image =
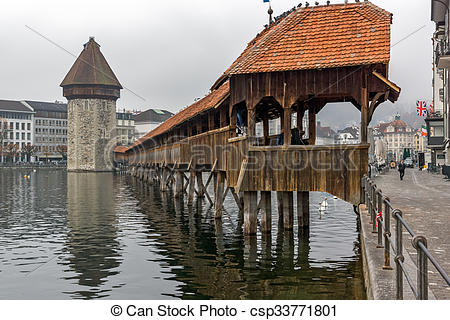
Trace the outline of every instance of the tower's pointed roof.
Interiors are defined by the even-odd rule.
[[[65,77],[60,86],[62,87],[72,85],[103,85],[116,87],[122,89],[122,87],[100,50],[100,45],[95,41],[93,37],[90,37],[89,41],[84,46],[84,48],[66,76]]]

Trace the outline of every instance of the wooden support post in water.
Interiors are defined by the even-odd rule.
[[[292,230],[293,228],[294,217],[293,198],[293,192],[283,192],[283,203],[284,215],[283,213],[284,229],[287,230]]]
[[[149,176],[148,183],[151,185],[153,185],[155,181],[155,170],[153,166],[151,168],[150,166],[149,172]]]
[[[197,170],[196,175],[198,190],[198,196],[199,198],[203,198],[205,195],[205,187],[202,178],[202,172]]]
[[[224,187],[225,183],[226,173],[222,171],[219,171],[216,173],[217,177],[217,183],[215,187],[216,190],[215,195],[214,208],[215,218],[217,219],[221,219],[222,217],[223,205],[224,197],[223,199],[224,193]]]
[[[251,235],[256,235],[257,229],[257,192],[253,191],[245,191],[244,194],[244,235],[250,236]]]
[[[267,233],[271,232],[272,228],[272,218],[271,197],[271,192],[269,191],[261,191],[261,213],[262,211],[261,218],[261,230],[263,233]]]
[[[305,228],[309,227],[310,223],[310,219],[309,200],[309,193],[308,191],[304,192],[303,191],[299,191],[298,193],[297,191],[297,211],[298,225],[299,229],[301,228]]]
[[[193,168],[190,168],[189,184],[188,189],[188,205],[192,205],[194,199],[195,187],[195,179],[196,177],[195,172]]]
[[[162,170],[162,174],[160,184],[160,190],[163,192],[167,191],[167,181],[169,174],[169,170],[165,167],[163,167]]]
[[[283,220],[283,213],[284,215],[283,206],[283,193],[279,191],[277,193],[276,191],[277,197],[277,201],[278,217],[279,215],[278,220],[279,222]]]
[[[184,191],[183,189],[184,179],[182,171],[178,170],[175,175],[175,190],[174,195],[176,198],[184,196],[183,195]]]

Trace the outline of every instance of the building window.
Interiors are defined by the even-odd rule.
[[[31,129],[31,124],[29,123],[27,123],[27,130],[30,131]]]
[[[443,137],[444,135],[444,129],[443,122],[439,122],[430,122],[430,137]]]
[[[22,140],[25,140],[25,133],[23,133],[21,134]]]
[[[31,134],[29,133],[27,133],[27,140],[31,140]]]
[[[16,130],[19,130],[19,122],[16,122]]]
[[[19,132],[16,132],[16,140],[19,140]]]

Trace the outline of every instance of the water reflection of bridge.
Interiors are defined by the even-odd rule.
[[[181,295],[173,295],[185,299],[196,298],[241,299],[317,299],[364,298],[360,266],[358,261],[352,261],[340,268],[320,267],[311,266],[309,257],[310,249],[309,229],[300,228],[297,234],[280,226],[275,236],[266,234],[259,237],[244,237],[242,229],[243,218],[237,218],[237,225],[215,219],[212,210],[205,206],[205,200],[198,199],[193,206],[185,206],[182,198],[175,198],[172,193],[160,193],[157,188],[151,187],[137,180],[130,179],[132,192],[138,201],[138,205],[147,218],[147,222],[152,234],[156,234],[158,251],[164,258],[159,263],[170,268],[169,274],[173,275],[173,279],[184,283],[179,289]]]

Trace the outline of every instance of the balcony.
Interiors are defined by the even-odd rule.
[[[442,54],[437,57],[437,67],[443,69],[450,69],[450,52],[447,52]]]

